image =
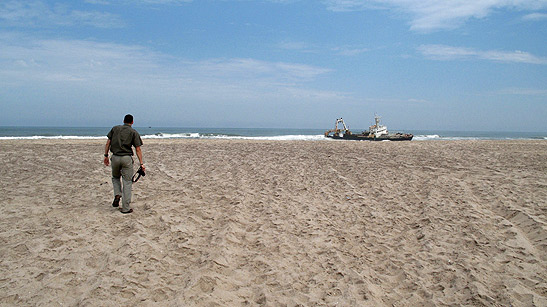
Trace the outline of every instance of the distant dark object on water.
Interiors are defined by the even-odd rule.
[[[380,125],[380,117],[377,115],[375,115],[375,125],[370,126],[368,131],[364,131],[360,134],[353,134],[348,128],[342,118],[336,119],[335,129],[330,130],[325,132],[325,137],[336,139],[351,140],[358,140],[381,141],[387,140],[390,141],[408,141],[412,140],[413,136],[412,134],[402,133],[389,134],[386,126]],[[343,125],[343,129],[339,128],[338,125],[339,124]]]

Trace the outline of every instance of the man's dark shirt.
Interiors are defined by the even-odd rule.
[[[110,150],[113,154],[118,156],[133,155],[132,146],[139,147],[143,144],[139,133],[128,124],[114,126],[110,131],[107,136],[111,141]]]

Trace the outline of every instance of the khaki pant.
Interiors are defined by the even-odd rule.
[[[111,159],[112,173],[112,180],[114,191],[114,196],[118,195],[122,196],[122,206],[121,211],[126,212],[130,210],[131,197],[132,193],[133,160],[132,156],[121,156],[113,155]],[[123,180],[123,194],[122,191],[122,184],[120,180],[120,176]]]

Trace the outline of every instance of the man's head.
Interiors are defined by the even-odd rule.
[[[128,115],[125,115],[124,119],[124,123],[131,124],[133,124],[133,116],[130,114],[126,114]]]

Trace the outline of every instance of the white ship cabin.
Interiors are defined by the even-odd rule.
[[[375,116],[375,125],[370,126],[369,129],[369,133],[372,134],[376,137],[378,137],[382,135],[387,135],[388,133],[387,127],[382,125],[380,125],[380,116],[376,115]]]

